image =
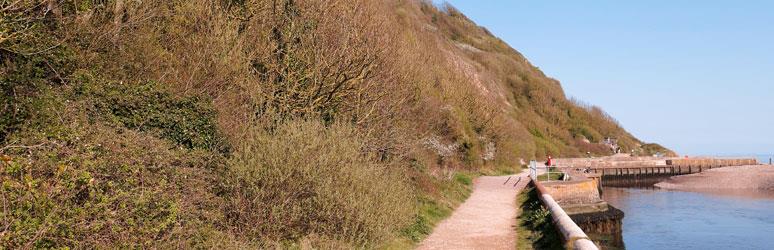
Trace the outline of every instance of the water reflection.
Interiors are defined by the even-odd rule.
[[[624,212],[623,227],[623,239],[627,249],[723,249],[727,248],[744,249],[772,249],[774,245],[774,195],[764,193],[747,196],[725,193],[720,194],[661,190],[654,188],[624,188],[604,187],[602,196],[605,201]]]

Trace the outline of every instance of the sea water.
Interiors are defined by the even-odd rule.
[[[774,195],[765,194],[752,197],[663,190],[654,188],[645,189],[625,188],[612,188],[604,187],[602,198],[612,205],[624,211],[623,228],[623,239],[626,249],[774,249]]]
[[[755,155],[755,157],[758,161],[759,163],[764,164],[770,164],[770,162],[774,156],[772,155]]]

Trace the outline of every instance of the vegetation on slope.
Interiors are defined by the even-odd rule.
[[[429,233],[431,227],[468,195],[472,173],[509,171],[521,164],[520,160],[551,154],[572,156],[589,150],[600,155],[609,151],[597,143],[605,136],[617,137],[627,150],[641,144],[599,109],[580,106],[565,98],[557,81],[548,78],[508,46],[448,6],[440,8],[422,1],[294,0],[266,1],[232,1],[20,0],[0,3],[0,174],[0,247],[223,247],[227,248],[306,247],[330,248],[379,247],[399,237],[415,243]]]
[[[611,117],[599,108],[566,97],[558,81],[544,75],[539,69],[528,62],[525,57],[494,36],[486,29],[478,26],[453,7],[447,4],[440,8],[423,5],[422,12],[432,27],[452,45],[449,49],[454,66],[449,69],[464,72],[478,88],[478,92],[495,103],[499,112],[516,124],[508,126],[509,134],[516,134],[529,139],[519,141],[516,150],[524,155],[544,156],[548,154],[568,156],[585,156],[587,151],[597,155],[610,155],[610,148],[600,143],[606,138],[616,138],[623,153],[633,151],[644,154],[655,152],[671,153],[672,152],[656,144],[644,151],[642,143],[627,132]]]

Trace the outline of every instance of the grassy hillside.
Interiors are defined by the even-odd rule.
[[[637,151],[646,154],[658,151],[669,152],[661,147],[642,149],[642,143],[627,132],[611,117],[599,108],[574,100],[568,100],[558,81],[548,77],[519,53],[485,29],[478,26],[449,4],[437,9],[425,4],[420,6],[420,11],[409,11],[415,15],[405,15],[414,23],[419,25],[413,33],[424,33],[437,39],[425,38],[421,40],[436,40],[424,49],[440,48],[437,57],[445,57],[447,62],[444,74],[449,75],[457,74],[467,84],[475,86],[472,92],[478,95],[476,101],[489,101],[491,113],[499,113],[508,125],[505,133],[513,135],[519,141],[512,149],[518,152],[519,156],[543,156],[547,154],[570,156],[581,156],[588,152],[598,155],[610,154],[610,149],[599,144],[606,137],[616,138],[623,152]],[[452,81],[449,86],[454,89],[459,83]]]
[[[654,143],[645,146],[598,108],[567,100],[558,82],[545,76],[520,54],[452,8],[414,0],[372,1],[345,0],[211,1],[95,1],[23,0],[0,2],[0,183],[0,248],[61,247],[204,247],[247,248],[288,247],[342,248],[406,246],[420,240],[468,194],[472,174],[512,172],[525,160],[552,155],[610,154],[609,148],[598,143],[605,137],[616,137],[624,150],[637,150],[645,154],[666,150]]]

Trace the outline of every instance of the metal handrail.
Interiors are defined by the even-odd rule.
[[[550,171],[550,166],[539,166],[536,160],[531,160],[529,164],[529,168],[530,172],[529,171],[530,177],[534,180],[538,181],[538,169],[546,169],[546,181],[550,181],[551,172],[552,173],[559,174],[563,174],[565,173],[560,171],[558,172],[554,172]],[[555,167],[556,166],[551,166],[551,167]]]

